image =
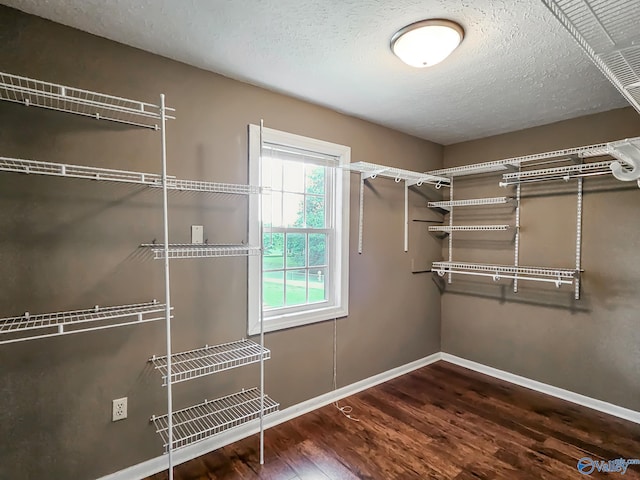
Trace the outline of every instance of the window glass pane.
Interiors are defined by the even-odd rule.
[[[270,185],[272,189],[278,190],[282,190],[282,179],[283,175],[282,168],[283,170],[282,161],[276,158],[271,158],[270,161],[271,165],[270,169],[271,169],[270,175],[271,181],[270,179],[271,184]]]
[[[282,197],[283,201],[283,225],[287,227],[304,227],[304,195],[300,194],[284,193]]]
[[[327,265],[327,234],[309,234],[309,266],[323,266]]]
[[[264,270],[284,269],[284,234],[280,233],[264,233],[263,238],[264,253],[263,258],[263,266]]]
[[[286,306],[298,305],[307,303],[306,270],[288,270],[286,273]]]
[[[324,195],[325,191],[325,176],[326,168],[324,167],[313,165],[306,165],[305,174],[306,172],[306,188],[305,192],[313,194]]]
[[[304,163],[293,161],[282,161],[283,175],[283,190],[290,192],[298,192],[303,193],[305,185],[304,168]]]
[[[265,227],[273,226],[278,227],[282,226],[282,193],[273,191],[269,194],[262,195],[263,205],[263,219]]]
[[[261,167],[261,182],[262,186],[268,187],[272,187],[272,159],[269,157],[263,157]]]
[[[320,268],[309,268],[308,291],[309,303],[323,301],[327,300],[328,283],[327,276],[328,269],[325,267]]]
[[[304,267],[306,264],[306,234],[290,233],[286,234],[286,253],[287,251],[286,264],[286,268],[299,267]]]
[[[325,200],[323,196],[307,195],[305,208],[306,212],[306,226],[312,228],[325,228],[326,221],[325,204]]]
[[[264,272],[263,277],[263,303],[265,308],[269,308],[282,307],[284,304],[284,271],[275,271],[273,272]]]

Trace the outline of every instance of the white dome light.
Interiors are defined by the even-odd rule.
[[[419,68],[432,66],[446,59],[458,46],[464,38],[464,31],[460,25],[448,20],[432,19],[434,20],[424,20],[407,26],[398,31],[391,40],[391,48],[395,55],[408,65]]]

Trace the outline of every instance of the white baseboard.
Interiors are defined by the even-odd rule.
[[[264,420],[265,428],[270,428],[349,396],[433,363],[442,359],[442,353],[438,352],[426,357],[357,382],[292,406],[267,416]],[[173,457],[174,464],[177,465],[225,446],[257,433],[259,429],[257,422],[252,422],[206,440],[174,452]],[[139,480],[168,469],[168,459],[165,454],[103,477],[97,480]]]
[[[602,412],[617,417],[636,423],[640,423],[640,412],[632,410],[566,390],[510,373],[456,356],[442,352],[441,355],[442,360],[454,364],[530,389]]]

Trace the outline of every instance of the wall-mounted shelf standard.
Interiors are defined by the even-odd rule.
[[[451,207],[480,206],[494,205],[501,204],[505,204],[511,200],[509,197],[493,197],[489,198],[482,198],[461,200],[428,202],[428,208],[439,208],[450,212]]]
[[[172,354],[172,362],[171,382],[176,383],[201,377],[218,372],[259,362],[262,354],[264,360],[270,359],[271,354],[269,350],[250,340],[243,339],[239,341],[213,346],[205,346],[204,348]],[[155,368],[161,373],[163,380],[163,386],[167,386],[167,356],[153,356],[149,361],[153,363]]]
[[[160,320],[164,320],[165,304],[154,301],[146,303],[104,307],[96,306],[90,309],[32,315],[28,312],[21,316],[0,319],[0,344],[4,344],[56,336],[97,330]]]
[[[640,32],[637,27],[640,23],[640,10],[636,1],[631,0],[609,0],[605,1],[583,0],[542,0],[547,7],[573,37],[592,61],[636,110],[640,113]]]
[[[505,231],[509,229],[511,225],[484,225],[462,226],[449,226],[443,225],[441,226],[429,226],[427,230],[434,232],[444,232],[449,233],[453,231]]]
[[[503,174],[503,181],[498,184],[503,187],[523,183],[533,183],[557,180],[567,181],[573,178],[578,178],[592,176],[610,175],[612,172],[610,168],[612,161],[605,161],[601,162],[596,162],[548,168],[544,169],[528,170]]]
[[[172,258],[176,259],[183,258],[200,258],[223,257],[261,255],[261,247],[242,244],[168,244],[168,258]],[[154,255],[154,259],[165,259],[165,254],[164,245],[153,243],[151,244],[143,244],[140,246],[151,249]]]
[[[158,130],[160,129],[162,107],[148,103],[65,86],[6,73],[0,72],[0,99],[30,106],[34,106],[68,113]],[[173,119],[173,116],[165,115],[165,119]],[[175,111],[171,108],[164,107],[166,111]]]
[[[573,284],[575,279],[580,275],[576,270],[564,269],[558,269],[542,267],[495,265],[470,263],[456,262],[432,262],[432,271],[437,273],[440,277],[446,274],[454,274],[473,275],[491,277],[495,281],[505,278],[532,281],[554,283],[558,288],[564,284]]]
[[[264,416],[276,412],[280,405],[266,395],[262,397],[259,389],[254,388],[210,401],[206,401],[186,409],[175,411],[172,417],[173,430],[172,449],[178,449],[200,441],[222,432],[260,418],[261,406],[261,397],[264,400]],[[168,415],[153,416],[151,419],[164,443],[165,451],[169,449],[168,420]]]
[[[451,181],[447,178],[438,176],[427,173],[422,173],[366,162],[356,162],[354,163],[339,165],[342,169],[360,173],[359,210],[359,224],[358,253],[362,254],[364,215],[364,183],[366,179],[373,179],[379,176],[385,178],[394,179],[397,183],[404,182],[405,205],[404,218],[404,251],[408,252],[408,227],[409,223],[408,190],[410,186],[421,186],[424,184],[431,184],[438,188],[444,185],[449,185]]]

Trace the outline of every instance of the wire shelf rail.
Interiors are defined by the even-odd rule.
[[[0,72],[0,99],[17,103],[84,116],[158,130],[161,117],[160,106],[138,101],[42,81],[26,77]],[[175,112],[172,108],[166,107],[166,111]],[[174,116],[165,115],[165,118],[174,119]]]
[[[604,161],[602,162],[596,162],[581,164],[524,171],[503,174],[503,181],[498,184],[503,187],[520,183],[530,183],[557,180],[562,180],[567,181],[573,178],[580,178],[590,176],[598,176],[611,174],[611,161]]]
[[[587,158],[610,155],[613,147],[617,142],[612,142],[571,148],[529,155],[510,158],[443,169],[426,172],[435,175],[449,177],[495,172],[508,169],[510,167],[516,168],[532,162],[554,159],[559,161],[568,160],[575,158]]]
[[[640,23],[640,9],[636,0],[608,0],[604,1],[586,0],[542,0],[546,6],[583,49],[590,59],[618,90],[629,103],[640,113],[640,31],[637,27]]]
[[[352,163],[339,165],[343,169],[367,174],[369,178],[376,178],[377,176],[394,179],[396,182],[405,181],[413,185],[421,186],[423,184],[449,185],[449,179],[441,176],[437,176],[429,173],[422,173],[366,162],[356,162]]]
[[[492,197],[490,198],[483,198],[459,200],[447,201],[442,201],[428,202],[428,208],[440,208],[448,211],[453,207],[478,206],[505,204],[511,200],[509,197]]]
[[[205,346],[204,348],[172,354],[172,362],[171,383],[176,383],[201,377],[222,371],[259,362],[262,355],[265,360],[271,358],[271,351],[248,339],[241,340],[214,346]],[[153,356],[149,360],[161,374],[163,379],[163,386],[167,386],[167,356]]]
[[[492,277],[495,282],[503,278],[553,283],[558,289],[561,285],[568,284],[573,284],[579,275],[578,271],[570,269],[558,269],[542,267],[497,265],[456,262],[432,262],[432,271],[442,277],[446,274],[455,274],[472,275]]]
[[[245,424],[260,417],[261,405],[261,400],[264,396],[264,414],[266,415],[276,412],[280,405],[266,395],[262,396],[258,388],[254,388],[210,401],[206,400],[202,403],[182,410],[175,411],[172,416],[173,424],[173,441],[172,450],[184,447],[221,433],[232,428]],[[165,452],[168,448],[168,415],[151,417],[157,432],[164,442]]]
[[[21,316],[0,319],[0,344],[13,343],[23,341],[103,329],[136,324],[160,320],[164,320],[165,304],[154,301],[145,303],[103,307],[97,306],[89,309],[32,315],[28,312]]]
[[[168,258],[198,258],[221,257],[248,256],[261,255],[261,247],[242,244],[169,244],[168,253]],[[141,244],[142,247],[151,249],[154,255],[154,259],[165,259],[164,245],[153,243],[151,244]]]
[[[444,232],[449,233],[453,231],[505,231],[509,229],[511,225],[484,225],[462,226],[439,225],[437,226],[429,226],[427,230],[434,232]]]
[[[108,181],[122,183],[138,184],[156,188],[162,188],[162,176],[158,174],[95,167],[39,161],[6,157],[0,157],[0,171],[27,174],[33,174],[84,179],[98,181]],[[171,190],[231,194],[240,194],[244,195],[261,193],[262,189],[256,186],[249,185],[189,180],[178,179],[173,176],[167,176],[167,188]]]

